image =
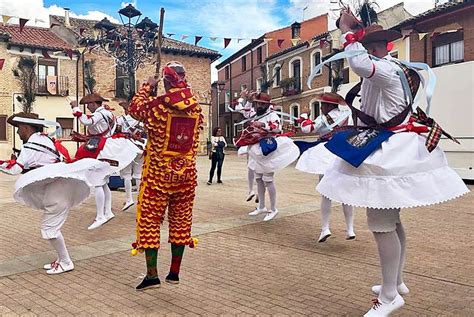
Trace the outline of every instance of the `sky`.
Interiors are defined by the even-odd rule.
[[[100,20],[105,17],[114,22],[120,22],[118,10],[126,5],[131,3],[142,12],[143,16],[147,16],[155,22],[159,21],[160,6],[165,8],[164,33],[174,33],[173,38],[180,40],[186,35],[190,36],[183,40],[194,45],[194,36],[205,36],[198,45],[217,50],[223,57],[218,61],[214,65],[249,43],[252,38],[258,38],[266,32],[289,25],[295,21],[300,21],[329,12],[329,29],[334,29],[334,21],[337,17],[335,12],[330,9],[337,9],[339,5],[329,3],[336,0],[136,0],[129,2],[110,0],[0,0],[0,14],[30,19],[27,25],[49,27],[48,14],[64,15],[64,7],[70,8],[72,17]],[[435,0],[404,0],[405,7],[411,14],[415,15],[434,7]],[[385,9],[398,3],[403,0],[376,0],[381,10]],[[224,50],[223,38],[232,38],[230,45]],[[356,3],[361,0],[346,0],[345,3]],[[18,23],[18,19],[12,18],[8,23]],[[213,67],[213,80],[217,73]],[[214,42],[209,37],[219,37]]]

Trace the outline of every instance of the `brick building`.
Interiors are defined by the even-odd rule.
[[[328,58],[334,53],[334,49],[340,49],[340,31],[336,29],[331,31],[313,35],[309,40],[269,56],[266,60],[269,75],[275,79],[269,90],[273,102],[277,105],[277,109],[297,117],[304,112],[309,114],[314,120],[320,113],[320,103],[314,100],[314,94],[331,91],[331,72],[329,67],[324,67],[319,75],[314,78],[311,90],[307,85],[307,80],[314,66]],[[379,23],[386,29],[398,24],[411,16],[404,8],[403,3],[401,3],[382,11],[378,13]],[[343,81],[340,92],[343,96],[359,79],[358,76],[350,70],[346,61],[341,62]],[[394,43],[394,50],[390,53],[404,60],[406,44],[402,38]]]
[[[201,152],[205,151],[209,128],[209,113],[210,107],[209,102],[210,98],[211,70],[210,64],[221,56],[217,51],[168,38],[164,38],[162,47],[161,64],[164,65],[168,62],[174,60],[180,61],[186,68],[188,81],[199,97],[200,101],[203,105],[203,114],[205,119],[203,132],[201,136]],[[120,68],[116,67],[114,59],[97,47],[91,51],[86,50],[84,54],[84,62],[92,61],[92,73],[96,83],[95,90],[105,97],[111,100],[111,104],[120,114],[121,108],[116,104],[125,96],[123,88],[128,80],[128,76]],[[65,41],[75,47],[79,47],[80,40],[85,37],[94,37],[94,26],[98,21],[70,18],[66,12],[65,16],[50,16],[51,30]],[[150,61],[145,63],[144,67],[139,67],[136,72],[135,87],[139,88],[142,83],[155,74],[154,56]],[[163,89],[158,92],[163,94]]]
[[[297,45],[311,39],[315,34],[326,32],[328,19],[326,14],[300,22],[296,22],[287,27],[269,32],[256,39],[226,59],[216,66],[218,73],[218,81],[214,86],[215,88],[213,94],[216,98],[214,99],[212,113],[216,115],[213,118],[213,123],[216,127],[218,123],[223,128],[226,137],[229,141],[239,132],[238,128],[233,125],[242,119],[241,115],[228,111],[228,107],[232,102],[238,98],[242,89],[247,88],[253,90],[267,90],[266,86],[269,78],[265,61],[267,57],[279,51],[293,47],[293,42]],[[222,91],[218,90],[221,85]]]
[[[78,55],[72,54],[70,58],[65,51],[74,48],[61,39],[48,29],[25,26],[21,33],[18,25],[2,25],[0,29],[0,58],[5,60],[3,68],[0,72],[0,157],[5,158],[10,156],[13,147],[20,148],[22,143],[16,134],[14,128],[6,124],[6,118],[14,113],[22,111],[22,105],[17,99],[22,93],[19,80],[15,77],[12,70],[17,67],[20,57],[25,56],[33,58],[36,62],[36,100],[33,106],[33,111],[43,118],[60,122],[63,128],[63,133],[62,137],[66,138],[73,129],[77,128],[77,124],[67,104],[66,97],[75,97],[78,85],[76,81],[78,70]],[[70,150],[75,150],[76,145],[69,142],[68,146]]]
[[[401,32],[410,32],[410,60],[427,63],[432,67],[437,67],[453,63],[465,62],[474,60],[474,1],[470,0],[451,1],[438,6],[421,14],[403,21],[393,28]],[[421,38],[419,34],[426,35]]]

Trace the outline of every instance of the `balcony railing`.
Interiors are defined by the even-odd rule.
[[[280,81],[279,85],[282,90],[282,95],[285,96],[290,96],[298,94],[301,92],[301,77],[291,77]]]
[[[50,95],[65,96],[69,95],[69,80],[67,76],[51,76],[47,77],[38,77],[37,82],[37,95]]]

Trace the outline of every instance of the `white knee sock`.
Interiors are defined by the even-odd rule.
[[[105,200],[104,207],[104,215],[110,215],[112,212],[112,197],[110,189],[107,184],[103,186]]]
[[[97,186],[99,187],[95,187],[95,194],[96,206],[96,210],[97,216],[96,214],[96,219],[102,219],[104,218],[105,204],[105,195],[104,191],[103,186]]]
[[[265,182],[265,186],[268,191],[269,195],[270,203],[270,210],[275,211],[276,209],[276,204],[277,194],[275,185],[274,181],[270,181],[272,182]]]
[[[259,200],[259,207],[257,208],[261,209],[265,208],[265,185],[264,181],[260,178],[258,178],[257,180],[256,178],[257,185],[257,189]]]
[[[253,192],[254,188],[254,184],[255,174],[253,170],[249,168],[248,169],[248,187],[249,193]]]
[[[347,233],[351,235],[352,234],[354,234],[353,223],[353,207],[348,205],[342,204],[342,207],[346,223],[346,225]]]
[[[138,178],[136,179],[135,179],[137,191],[139,193],[140,190],[141,180],[142,179]]]
[[[49,240],[51,244],[56,251],[57,252],[59,261],[63,263],[68,264],[72,261],[67,250],[64,238],[61,232],[59,230],[58,237]]]
[[[132,192],[132,183],[130,179],[124,179],[124,184],[126,195],[126,202],[130,202],[133,201]]]
[[[324,230],[329,229],[330,218],[331,210],[331,201],[329,198],[322,196],[321,199],[321,229]]]
[[[399,285],[403,283],[404,282],[403,277],[403,271],[405,263],[406,253],[406,237],[404,229],[402,224],[398,222],[396,230],[400,243],[401,250],[400,255],[400,261],[398,269],[397,284]]]
[[[401,249],[399,237],[396,231],[390,232],[374,232],[373,234],[377,245],[382,272],[382,277],[383,279],[381,291],[378,297],[385,303],[390,303],[398,295],[397,284],[398,286],[397,280],[400,263],[400,253]]]

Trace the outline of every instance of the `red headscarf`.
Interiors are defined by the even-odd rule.
[[[185,76],[186,75],[184,66],[181,63],[174,61],[166,64],[166,65],[163,69],[163,76],[164,80],[168,82],[173,88],[186,88],[187,86],[187,82]]]

